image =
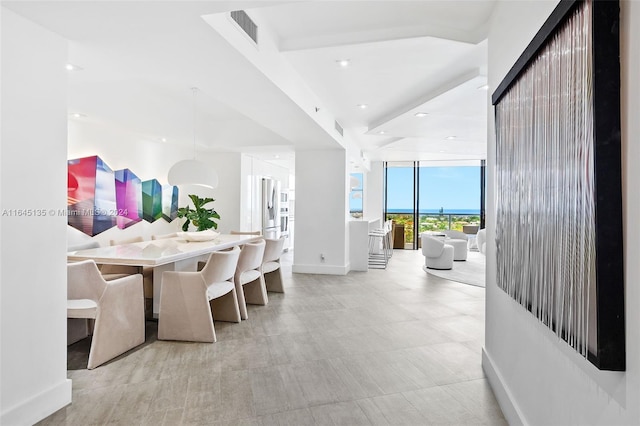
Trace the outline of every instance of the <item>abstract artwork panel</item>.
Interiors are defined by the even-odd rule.
[[[567,1],[560,4],[494,94],[496,134],[496,278],[498,286],[600,369],[625,370],[624,311],[624,283],[622,269],[622,238],[618,42],[611,29],[619,26],[618,2]],[[548,32],[544,38],[539,37],[542,32]]]
[[[143,214],[143,219],[151,223],[152,223],[161,218],[162,218],[162,185],[155,179],[142,182],[142,192]]]
[[[97,156],[68,160],[68,224],[89,235],[94,236],[114,226],[116,222],[115,182],[113,171]]]
[[[88,235],[94,236],[115,226],[122,230],[143,220],[153,222],[161,218],[170,222],[177,217],[178,203],[178,186],[163,186],[155,179],[143,182],[135,173],[128,169],[113,171],[98,155],[68,160],[68,224]]]
[[[162,188],[162,217],[166,220],[170,222],[177,218],[178,206],[178,190],[177,186],[163,185]]]
[[[140,221],[142,212],[142,187],[141,181],[130,169],[122,169],[114,172],[116,189],[117,221],[117,228],[124,229]]]

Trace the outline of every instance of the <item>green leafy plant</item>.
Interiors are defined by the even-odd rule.
[[[182,227],[182,231],[188,231],[190,223],[197,227],[197,231],[204,231],[212,228],[217,229],[217,223],[212,219],[220,219],[219,214],[212,208],[208,209],[204,207],[207,204],[216,200],[209,198],[202,198],[194,194],[190,194],[188,195],[192,202],[195,209],[191,209],[190,206],[179,208],[177,215],[180,218],[186,218],[186,220]]]

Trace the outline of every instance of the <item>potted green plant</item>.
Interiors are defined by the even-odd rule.
[[[197,229],[197,231],[204,231],[212,228],[217,229],[217,223],[212,219],[220,219],[219,214],[212,208],[204,208],[205,205],[216,200],[209,198],[202,198],[194,194],[188,194],[195,208],[191,210],[190,206],[179,208],[177,215],[180,218],[186,218],[185,222],[182,226],[183,231],[187,232],[190,224],[192,223]]]

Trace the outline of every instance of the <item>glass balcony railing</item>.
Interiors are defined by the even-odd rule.
[[[418,217],[418,231],[414,233],[414,217],[412,214],[400,213],[387,213],[386,218],[394,221],[398,230],[403,228],[405,244],[413,244],[416,235],[426,231],[451,230],[463,231],[463,225],[480,225],[480,214],[436,213],[421,213]]]

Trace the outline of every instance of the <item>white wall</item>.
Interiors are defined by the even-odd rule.
[[[640,215],[640,196],[637,190],[640,179],[640,169],[636,164],[640,154],[640,146],[635,142],[640,131],[640,122],[637,118],[640,104],[640,2],[622,1],[621,6],[621,44],[623,177],[626,314],[627,372],[600,372],[496,286],[495,245],[492,241],[495,235],[494,174],[495,141],[493,121],[489,118],[488,175],[488,233],[486,311],[486,337],[483,365],[507,418],[511,424],[640,424],[640,340],[638,335],[640,319],[640,290],[637,284],[640,280],[640,238],[640,225],[637,219]],[[498,2],[492,18],[489,39],[489,84],[493,91],[558,2]]]
[[[267,162],[247,154],[241,154],[241,168],[239,176],[241,181],[240,220],[239,228],[233,228],[242,231],[262,231],[262,178],[271,178],[280,182],[281,186],[281,190],[285,189],[289,189],[290,170]]]
[[[331,274],[345,274],[349,271],[347,218],[348,214],[348,182],[346,150],[310,150],[312,151],[296,151],[295,203],[295,242],[293,272]],[[320,257],[324,253],[324,260]]]
[[[129,168],[142,180],[157,179],[162,184],[166,186],[168,170],[175,162],[189,157],[190,152],[185,153],[185,149],[177,145],[151,140],[115,127],[93,122],[89,119],[69,119],[68,159],[98,155],[114,170]],[[219,179],[219,186],[212,190],[197,186],[179,186],[179,207],[185,206],[190,202],[187,195],[194,193],[202,197],[210,197],[216,199],[213,204],[207,205],[214,207],[221,217],[218,223],[218,231],[227,232],[240,226],[240,153],[222,153],[198,152],[196,156],[199,160],[211,165],[217,172]],[[93,237],[103,245],[108,245],[110,239],[121,240],[139,236],[149,239],[155,234],[164,234],[178,231],[185,219],[177,219],[171,222],[160,219],[152,223],[142,221],[123,230],[115,227]],[[92,238],[70,227],[68,231],[68,245],[73,246]]]
[[[1,26],[2,80],[1,96],[2,112],[0,175],[1,210],[24,209],[43,209],[46,216],[18,217],[5,215],[1,216],[0,261],[0,286],[1,290],[0,423],[7,425],[32,424],[71,402],[71,382],[66,377],[66,218],[48,212],[66,209],[66,72],[64,67],[67,54],[66,40],[2,8]]]
[[[372,218],[382,218],[384,207],[383,203],[384,197],[383,190],[383,176],[384,170],[382,162],[378,161],[374,162],[371,162],[370,171],[364,174],[364,204],[363,208],[365,217]]]

